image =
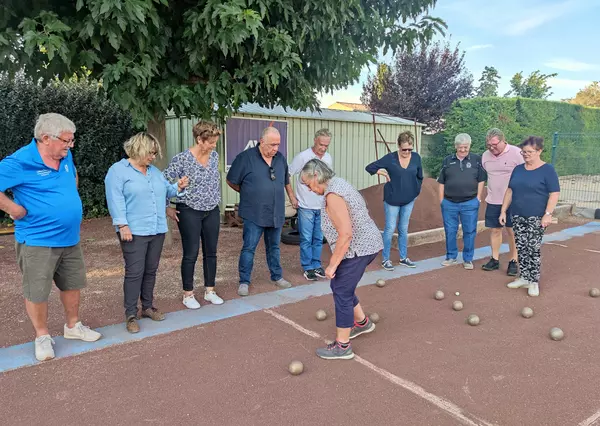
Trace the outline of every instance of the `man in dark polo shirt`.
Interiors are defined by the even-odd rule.
[[[239,296],[247,296],[251,279],[255,250],[263,233],[265,243],[267,264],[269,268],[272,282],[280,288],[288,288],[292,285],[283,278],[280,262],[280,250],[279,246],[282,228],[285,220],[285,193],[286,191],[293,205],[298,205],[289,180],[288,165],[285,157],[278,151],[280,144],[280,135],[278,130],[272,126],[263,130],[259,145],[242,152],[236,156],[227,175],[227,183],[231,188],[240,193],[239,214],[243,219],[243,243],[238,266],[240,278],[238,292]]]
[[[82,324],[79,317],[80,290],[86,286],[86,273],[82,250],[80,246],[80,227],[82,219],[82,206],[77,187],[77,174],[70,149],[73,145],[76,128],[73,122],[60,114],[50,113],[40,115],[35,126],[32,142],[0,161],[0,209],[8,213],[15,222],[15,233],[17,261],[23,276],[23,289],[26,311],[36,332],[35,355],[40,362],[54,358],[53,340],[48,329],[48,301],[53,281],[60,292],[60,298],[66,312],[66,322],[63,328],[65,339],[75,339],[93,343],[102,335]],[[9,199],[3,192],[12,189],[14,200]]]
[[[446,260],[441,263],[445,266],[456,264],[458,255],[457,236],[459,219],[462,226],[464,247],[463,252],[463,265],[465,269],[472,270],[473,266],[474,244],[476,235],[478,212],[486,175],[481,162],[481,156],[470,153],[471,139],[469,135],[465,133],[456,135],[455,142],[456,153],[448,156],[444,159],[438,180],[439,184],[439,194],[444,225],[446,242]]]

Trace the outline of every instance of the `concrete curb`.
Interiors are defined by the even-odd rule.
[[[408,234],[408,245],[409,247],[438,242],[445,240],[445,232],[443,227],[411,233]],[[565,204],[563,205],[558,205],[555,210],[554,215],[555,219],[563,219],[571,215],[574,206],[570,204]],[[477,222],[477,232],[480,232],[485,229],[485,220],[481,220]],[[398,249],[398,234],[394,233],[392,240],[392,248]],[[457,236],[458,239],[462,239],[462,227],[460,224]]]

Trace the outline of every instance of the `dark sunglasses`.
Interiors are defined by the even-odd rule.
[[[271,180],[274,181],[276,180],[276,177],[275,172],[273,168],[274,167],[269,167],[270,175]]]
[[[409,152],[413,151],[413,148],[407,148],[405,149],[401,149],[401,151],[405,152]]]

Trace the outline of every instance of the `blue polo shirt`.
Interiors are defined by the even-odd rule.
[[[240,186],[240,193],[239,214],[244,220],[248,220],[262,227],[282,227],[285,220],[285,186],[289,184],[288,166],[285,157],[279,152],[273,157],[271,166],[267,164],[260,153],[258,146],[239,153],[235,158],[227,175],[227,180],[233,184]],[[271,167],[275,180],[271,178]]]
[[[80,239],[80,229],[83,213],[83,206],[77,189],[76,178],[76,172],[71,152],[61,160],[58,170],[46,166],[41,158],[35,138],[30,144],[20,149],[0,162],[0,191],[12,190],[14,197],[14,202],[25,208],[28,212],[22,219],[15,221],[15,238],[17,242],[26,244],[30,246],[53,247],[69,247],[78,244]]]

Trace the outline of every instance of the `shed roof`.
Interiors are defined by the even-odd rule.
[[[322,108],[321,112],[306,110],[297,110],[289,108],[285,109],[281,106],[277,106],[273,108],[262,107],[257,104],[245,104],[239,109],[238,113],[258,115],[276,116],[302,118],[335,121],[342,121],[368,123],[373,123],[373,117],[371,112],[351,111],[347,111]],[[410,126],[414,126],[414,121],[388,115],[375,113],[375,119],[377,124],[386,124]],[[417,122],[417,126],[425,127],[425,125]]]

